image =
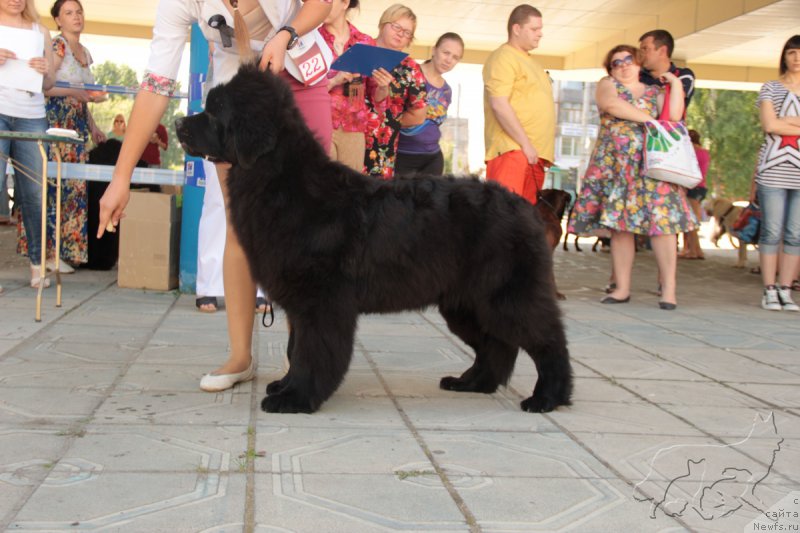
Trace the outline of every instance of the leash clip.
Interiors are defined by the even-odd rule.
[[[219,31],[223,47],[228,48],[232,46],[232,38],[234,34],[234,29],[227,25],[224,15],[219,14],[209,17],[208,24],[210,27]]]

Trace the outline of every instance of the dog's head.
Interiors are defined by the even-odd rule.
[[[546,205],[551,209],[558,220],[562,219],[565,211],[571,200],[571,197],[569,193],[565,191],[556,189],[544,189],[538,192],[538,201]]]
[[[285,82],[269,72],[260,72],[255,64],[247,64],[242,66],[236,75],[228,82],[211,89],[207,97],[204,112],[176,120],[176,133],[183,148],[189,155],[206,158],[214,162],[226,162],[246,168],[252,168],[258,159],[269,154],[275,149],[281,130],[289,122],[296,122],[298,118],[291,91]]]

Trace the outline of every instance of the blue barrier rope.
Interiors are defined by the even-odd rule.
[[[80,180],[110,182],[114,167],[107,165],[99,165],[72,163],[62,163],[62,179],[75,179]],[[184,186],[184,171],[148,168],[135,168],[130,182],[138,184],[169,185]],[[48,165],[48,177],[55,177],[57,170],[56,163],[51,161]]]
[[[114,94],[137,95],[139,90],[139,87],[128,87],[113,85],[89,84],[76,83],[63,81],[56,81],[55,86],[61,88],[65,88],[80,89],[90,91],[101,91]],[[172,98],[188,98],[188,93],[180,92],[172,95]]]

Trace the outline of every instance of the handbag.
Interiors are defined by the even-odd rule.
[[[738,238],[741,243],[750,244],[756,244],[759,238],[760,232],[761,215],[760,208],[756,204],[750,203],[747,207],[743,208],[741,212],[732,226],[731,233]]]
[[[644,173],[647,177],[676,184],[688,188],[693,188],[701,182],[702,174],[685,123],[656,120],[645,123],[646,141],[644,169]]]

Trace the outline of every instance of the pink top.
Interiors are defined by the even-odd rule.
[[[350,84],[341,84],[336,86],[329,91],[331,98],[332,123],[333,129],[341,129],[346,132],[366,132],[368,110],[365,101],[365,84],[361,86],[361,91],[352,96],[344,94],[344,88]],[[350,37],[344,46],[343,51],[358,43],[374,46],[376,41],[370,36],[361,32],[348,22]],[[321,26],[318,30],[333,52],[334,58],[339,58],[334,48],[334,35],[327,30],[325,26]],[[330,70],[327,78],[333,78],[339,71]]]
[[[694,147],[699,166],[703,177],[701,181],[696,187],[700,187],[707,188],[706,177],[710,162],[710,156],[708,151],[703,148],[693,145]]]

